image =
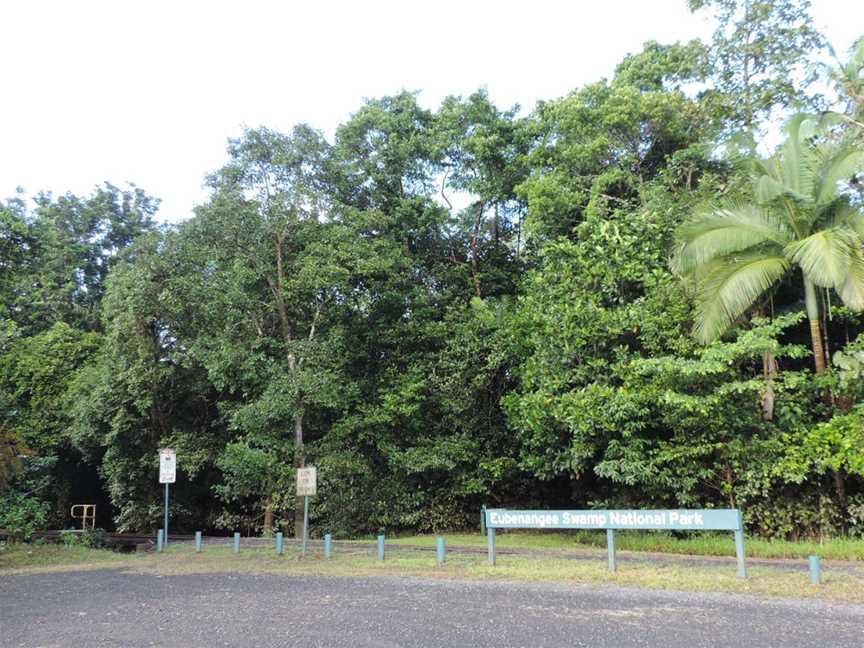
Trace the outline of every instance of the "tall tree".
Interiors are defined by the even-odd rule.
[[[459,216],[458,223],[468,236],[469,244],[468,263],[475,297],[488,295],[481,286],[480,256],[484,251],[490,263],[491,294],[501,291],[501,275],[511,263],[510,252],[520,253],[525,204],[516,194],[515,189],[527,176],[525,161],[531,142],[522,119],[517,118],[518,106],[506,111],[499,110],[489,99],[485,92],[477,92],[465,98],[448,96],[435,115],[436,163],[443,172],[440,195],[451,211],[455,211],[448,197],[449,192],[455,193],[463,201],[468,197],[472,202]]]
[[[1,234],[0,264],[6,266],[0,289],[0,313],[16,321],[26,334],[43,330],[58,321],[64,321],[71,326],[91,330],[99,329],[99,305],[105,290],[105,281],[119,253],[137,237],[155,228],[153,218],[160,203],[135,186],[123,190],[107,183],[89,196],[81,197],[69,193],[56,197],[45,193],[36,197],[34,207],[30,210],[21,199],[13,199],[0,207],[0,224]]]
[[[324,278],[324,267],[316,275],[315,260],[309,257],[309,244],[316,244],[311,230],[327,217],[325,195],[322,191],[322,168],[327,146],[321,135],[307,127],[298,126],[289,137],[266,129],[250,130],[229,145],[231,162],[211,178],[214,196],[187,229],[187,240],[198,246],[192,262],[210,270],[204,289],[210,302],[235,310],[258,345],[273,345],[277,366],[284,368],[284,376],[271,376],[272,384],[264,391],[264,397],[281,395],[293,422],[294,468],[305,466],[304,428],[310,391],[306,380],[307,346],[316,343],[323,324],[322,317],[331,297],[324,284],[315,281]],[[250,294],[235,284],[235,290],[219,298],[211,289],[224,281],[235,281],[260,286],[264,294]],[[303,531],[302,500],[298,499],[295,509],[295,531],[299,538]],[[264,507],[265,531],[272,530],[273,508],[269,493]],[[239,323],[230,310],[224,312],[226,326],[236,328]],[[202,358],[206,367],[213,365],[209,358]],[[235,294],[243,301],[233,304]],[[237,269],[247,276],[234,276]]]
[[[178,449],[180,475],[186,486],[175,491],[172,513],[185,527],[207,523],[210,511],[195,482],[195,476],[213,462],[226,441],[224,428],[215,409],[216,394],[203,370],[177,337],[175,323],[170,317],[172,271],[177,267],[176,256],[170,252],[171,239],[154,232],[129,248],[112,271],[102,309],[104,337],[97,355],[75,375],[68,402],[72,420],[68,433],[78,449],[98,465],[117,515],[114,520],[119,529],[133,531],[152,530],[161,522],[161,493],[156,482],[159,447]]]
[[[294,469],[306,465],[310,429],[315,431],[320,413],[339,406],[350,386],[342,376],[349,357],[343,337],[343,318],[372,307],[376,296],[367,289],[375,277],[391,268],[393,255],[370,231],[347,224],[358,212],[335,203],[329,192],[329,148],[320,133],[301,125],[286,136],[266,129],[250,130],[230,145],[231,162],[211,177],[213,196],[178,233],[178,266],[173,278],[176,294],[186,296],[172,305],[175,330],[194,358],[206,368],[213,383],[223,393],[222,406],[231,428],[251,449],[272,448],[279,456],[287,447],[292,449]],[[264,529],[272,530],[277,489],[289,486],[275,478],[262,481],[269,491],[261,493]],[[303,535],[302,497],[294,505],[294,532]],[[227,457],[223,465],[240,466]],[[285,430],[290,424],[291,434],[286,439]],[[235,445],[232,457],[239,456]]]
[[[809,0],[687,0],[691,11],[707,10],[713,12],[718,22],[709,51],[709,65],[713,72],[711,89],[707,94],[717,106],[729,133],[749,132],[760,126],[777,109],[813,107],[814,97],[808,95],[809,84],[815,77],[809,57],[823,45],[823,39],[813,25]]]
[[[830,125],[838,125],[834,132],[834,136],[864,146],[864,36],[861,36],[853,45],[846,61],[839,60],[832,47],[831,52],[834,57],[836,65],[826,67],[828,77],[835,87],[840,106],[835,110],[827,111],[823,114],[823,123]],[[855,187],[859,192],[864,193],[864,186],[859,184]]]
[[[87,196],[39,194],[30,206],[19,196],[0,205],[0,326],[11,335],[0,347],[0,400],[3,404],[2,424],[7,432],[27,444],[32,457],[26,464],[40,467],[53,488],[39,487],[39,496],[54,498],[53,522],[64,524],[70,498],[88,496],[101,488],[95,466],[99,458],[87,463],[73,445],[70,393],[80,372],[95,360],[103,341],[101,311],[109,274],[124,250],[137,237],[155,228],[153,218],[159,202],[134,186],[123,190],[106,183]]]
[[[562,235],[573,236],[576,227],[585,220],[592,209],[635,207],[639,202],[639,187],[663,171],[671,156],[698,143],[705,134],[706,120],[698,104],[683,92],[666,86],[667,81],[675,77],[680,61],[696,55],[697,50],[674,48],[652,52],[653,66],[665,71],[653,75],[651,83],[633,73],[640,65],[626,65],[619,68],[620,78],[591,84],[557,100],[539,104],[527,127],[535,139],[527,160],[530,170],[527,179],[517,186],[517,194],[527,202],[526,230],[539,242]]]

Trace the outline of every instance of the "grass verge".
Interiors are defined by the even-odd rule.
[[[618,550],[625,551],[711,556],[735,556],[733,533],[700,533],[685,537],[677,537],[667,532],[640,532],[624,531],[616,534]],[[816,554],[827,560],[864,560],[864,539],[835,538],[821,542],[799,542],[746,538],[746,551],[748,557],[773,559],[784,558],[806,559],[810,554]],[[503,532],[499,531],[496,539],[498,548],[523,549],[551,549],[572,550],[606,547],[606,533],[587,531],[561,532]],[[445,534],[448,545],[453,546],[486,547],[486,537],[476,534]],[[429,535],[387,539],[387,543],[434,546],[436,537]]]
[[[373,545],[338,548],[333,558],[327,561],[317,551],[302,558],[296,550],[288,550],[284,556],[277,556],[273,550],[244,548],[238,555],[229,546],[208,546],[198,555],[190,545],[175,545],[163,553],[118,554],[108,551],[56,546],[12,547],[0,552],[0,567],[7,573],[32,573],[79,569],[117,568],[136,573],[167,575],[207,573],[240,573],[345,577],[408,576],[423,578],[561,583],[584,585],[619,586],[687,591],[740,593],[762,596],[780,596],[864,603],[864,578],[851,573],[826,571],[823,585],[811,585],[804,564],[800,571],[764,566],[752,568],[748,579],[739,579],[728,566],[699,565],[693,566],[641,561],[621,564],[617,574],[610,574],[602,560],[570,560],[553,557],[500,556],[497,566],[490,567],[482,556],[449,554],[444,566],[435,566],[434,554],[403,549],[390,552],[384,562],[377,561]]]
[[[108,550],[92,549],[79,546],[67,546],[60,544],[33,544],[16,543],[12,544],[0,544],[0,573],[17,572],[37,570],[87,569],[125,565],[132,556]]]

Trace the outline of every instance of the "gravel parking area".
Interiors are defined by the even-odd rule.
[[[27,575],[0,576],[0,645],[5,647],[126,646],[194,647],[239,646],[367,647],[500,646],[624,647],[629,646],[770,648],[783,646],[849,648],[864,646],[864,607],[787,599],[760,600],[746,596],[684,593],[577,586],[429,580],[391,577],[343,578],[229,574],[157,576],[110,571],[91,571]]]

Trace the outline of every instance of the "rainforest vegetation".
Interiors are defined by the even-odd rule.
[[[690,8],[716,20],[711,42],[655,43],[623,58],[613,75],[526,109],[496,106],[483,89],[427,109],[413,92],[367,100],[329,138],[305,123],[288,132],[252,127],[228,142],[226,165],[207,175],[208,196],[189,219],[172,226],[160,221],[159,200],[136,186],[101,185],[90,195],[14,196],[0,202],[0,525],[25,536],[37,528],[68,528],[71,504],[98,503],[100,527],[147,532],[160,526],[162,491],[157,481],[159,447],[176,448],[179,471],[171,501],[174,530],[297,531],[295,467],[318,466],[318,494],[309,512],[312,531],[346,535],[388,530],[428,531],[476,526],[481,505],[534,508],[741,507],[750,533],[783,538],[864,535],[864,41],[831,45],[814,29],[807,0],[689,0]],[[537,72],[564,75],[577,60]]]

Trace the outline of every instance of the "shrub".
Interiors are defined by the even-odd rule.
[[[43,528],[47,519],[50,507],[48,503],[38,499],[17,494],[10,494],[0,498],[0,528],[5,528],[15,540],[30,540],[34,532]]]
[[[80,531],[70,530],[62,531],[60,535],[64,545],[68,547],[83,547],[96,549],[100,548],[104,548],[108,546],[108,540],[106,532],[102,529],[96,529],[91,531]]]

